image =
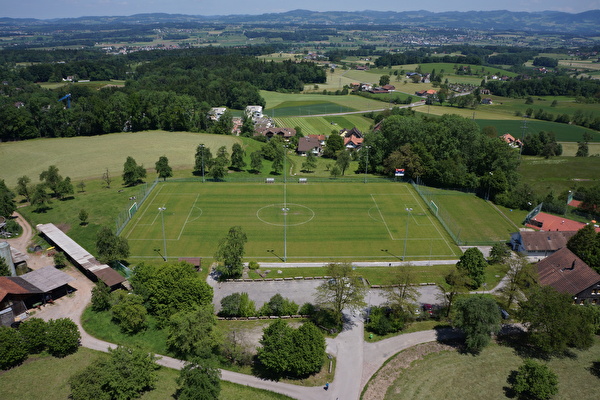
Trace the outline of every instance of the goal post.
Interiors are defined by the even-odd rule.
[[[438,209],[438,207],[433,200],[430,200],[430,207],[436,217],[438,216],[439,207]]]
[[[138,208],[137,202],[134,202],[128,210],[129,218],[131,219],[133,215],[134,215]]]

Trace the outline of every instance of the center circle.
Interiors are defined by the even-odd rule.
[[[277,226],[295,226],[304,224],[310,222],[315,216],[314,211],[310,208],[299,204],[289,203],[280,203],[278,204],[273,204],[262,207],[256,213],[258,219],[267,224]]]

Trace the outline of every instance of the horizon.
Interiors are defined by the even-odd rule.
[[[157,0],[56,0],[52,2],[45,0],[32,0],[24,3],[15,2],[5,5],[1,17],[16,18],[31,18],[43,20],[66,18],[97,17],[123,17],[141,14],[178,14],[196,16],[258,15],[276,13],[283,13],[300,9],[315,12],[358,12],[365,11],[398,12],[426,11],[434,13],[453,12],[486,11],[535,12],[563,12],[573,14],[600,9],[600,0],[573,0],[567,4],[558,0],[535,0],[525,3],[515,0],[507,0],[501,6],[482,4],[478,1],[468,0],[455,4],[440,0],[432,0],[426,4],[412,4],[400,5],[389,0],[380,0],[365,8],[364,2],[357,0],[333,0],[325,5],[320,1],[306,0],[301,7],[283,6],[280,0],[265,0],[258,6],[238,0],[220,3],[216,3],[199,0],[173,0],[167,3]]]

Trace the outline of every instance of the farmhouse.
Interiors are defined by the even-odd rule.
[[[324,147],[327,139],[327,136],[323,135],[307,135],[307,137],[317,139],[321,145],[323,147]]]
[[[322,147],[321,143],[318,139],[309,137],[302,137],[298,139],[297,154],[302,156],[306,156],[310,153],[316,156],[320,156],[322,151]]]
[[[597,305],[600,301],[600,275],[579,258],[567,248],[565,247],[541,261],[537,265],[537,269],[540,285],[552,287],[559,292],[572,295],[574,303],[582,305],[588,303]]]
[[[226,107],[212,107],[208,114],[209,118],[213,121],[218,121],[223,114],[224,114],[227,109]]]
[[[16,277],[0,277],[0,325],[9,326],[15,321],[19,321],[25,318],[27,309],[52,301],[65,295],[73,289],[67,284],[76,279],[52,266],[47,266]]]
[[[511,245],[513,250],[524,254],[530,257],[535,257],[539,259],[547,257],[562,248],[565,247],[568,241],[577,231],[553,231],[549,232],[539,231],[521,231],[511,234]]]
[[[519,148],[522,146],[522,142],[518,139],[514,138],[511,134],[507,133],[505,134],[500,136],[501,141],[502,140],[510,146],[514,148]]]
[[[250,105],[245,108],[245,115],[251,118],[255,121],[261,119],[263,116],[263,108],[262,106],[254,105]]]

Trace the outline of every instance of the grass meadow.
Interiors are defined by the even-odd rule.
[[[427,355],[424,359],[413,362],[410,367],[399,372],[394,384],[388,388],[384,398],[397,400],[423,398],[477,400],[481,399],[500,400],[511,398],[507,379],[511,371],[516,371],[523,361],[512,348],[493,344],[484,349],[478,356],[451,351],[444,351]],[[545,363],[558,375],[558,394],[551,398],[557,400],[596,397],[600,381],[589,369],[600,359],[600,341],[596,338],[596,343],[591,349],[584,351],[573,350],[573,356],[561,358],[553,358]],[[435,385],[430,377],[435,377]]]
[[[23,400],[40,399],[51,400],[63,400],[69,398],[70,392],[68,381],[70,377],[88,366],[97,358],[106,357],[106,354],[85,348],[80,348],[77,353],[61,358],[57,358],[46,355],[31,356],[22,365],[7,371],[0,371],[0,399]],[[219,400],[237,400],[243,398],[251,398],[255,400],[282,400],[290,398],[280,394],[233,383],[222,381]],[[138,399],[145,400],[161,400],[173,398],[178,386],[176,380],[180,371],[162,367],[157,371],[158,381],[154,390],[145,393]]]
[[[275,121],[278,126],[296,127],[298,126],[302,128],[302,133],[305,135],[313,134],[318,135],[330,135],[333,130],[337,132],[343,128],[350,129],[355,127],[363,132],[367,132],[373,124],[373,121],[360,115],[344,115],[342,116],[332,116],[305,118],[299,117],[276,117]]]
[[[597,184],[600,170],[600,157],[553,157],[549,159],[538,157],[524,156],[519,171],[522,176],[522,181],[533,187],[537,192],[546,193],[552,190],[557,195],[563,191],[570,190],[577,186],[589,186]]]
[[[219,240],[224,237],[231,226],[240,225],[248,237],[245,260],[278,261],[287,253],[287,262],[342,260],[355,261],[368,260],[394,261],[402,258],[406,245],[406,259],[443,259],[456,257],[461,254],[439,223],[427,210],[425,206],[409,185],[397,183],[310,183],[306,184],[224,183],[203,183],[168,182],[158,185],[121,234],[129,240],[132,260],[154,259],[158,257],[156,249],[163,250],[162,221],[157,207],[166,207],[164,214],[165,238],[168,258],[199,257],[211,259],[216,250]],[[409,217],[405,208],[414,208]],[[284,214],[284,204],[290,209]]]

